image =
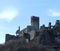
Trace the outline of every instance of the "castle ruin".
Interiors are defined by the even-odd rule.
[[[60,42],[60,20],[56,20],[55,25],[51,25],[51,23],[50,21],[47,28],[45,25],[39,26],[40,25],[39,22],[39,17],[33,16],[31,16],[31,25],[29,25],[25,28],[22,30],[21,31],[19,26],[19,28],[16,32],[16,34],[19,34],[15,36],[14,36],[7,34],[6,35],[6,42],[10,40],[20,39],[21,41],[21,39],[26,41],[27,42],[31,42],[32,41],[36,43],[39,42],[39,44],[46,45],[51,45],[49,46],[54,45],[59,46]],[[39,40],[38,38],[39,36]]]

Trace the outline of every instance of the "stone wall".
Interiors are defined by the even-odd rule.
[[[9,35],[11,34],[6,34],[5,41],[6,42],[10,40],[14,40],[19,39],[19,36]]]

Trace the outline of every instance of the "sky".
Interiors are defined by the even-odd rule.
[[[18,28],[19,25],[22,31],[22,29],[23,29],[28,25],[30,25],[31,18],[30,20],[31,16],[38,16],[40,19],[40,26],[44,24],[47,26],[48,26],[48,23],[51,22],[52,22],[52,25],[54,25],[56,20],[58,20],[56,19],[60,20],[60,0],[0,0],[0,43],[4,43],[5,41],[5,36],[7,33],[12,35],[16,35],[16,33],[15,33]]]

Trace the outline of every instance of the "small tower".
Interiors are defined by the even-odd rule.
[[[37,30],[39,30],[39,17],[33,16],[31,16],[31,26],[32,26]]]
[[[49,25],[49,29],[51,29],[51,23],[50,21],[48,27]]]
[[[56,28],[60,28],[60,20],[56,20],[55,26]]]
[[[19,25],[17,32],[16,30],[16,35],[19,35],[20,33],[20,27]]]

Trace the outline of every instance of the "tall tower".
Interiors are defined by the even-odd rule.
[[[31,16],[31,26],[32,26],[37,30],[39,30],[39,17],[33,16]]]

